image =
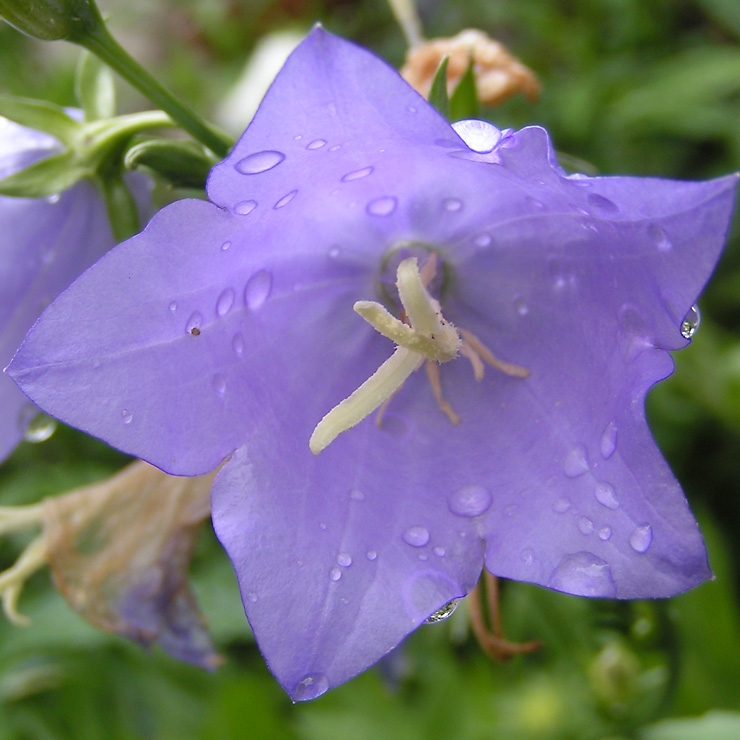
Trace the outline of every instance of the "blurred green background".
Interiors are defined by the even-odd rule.
[[[649,408],[652,429],[685,490],[706,535],[716,580],[670,601],[621,603],[584,600],[517,583],[504,584],[503,613],[508,638],[543,640],[543,650],[502,665],[487,661],[469,634],[463,606],[445,623],[420,629],[382,664],[311,704],[293,706],[267,670],[245,622],[230,566],[210,531],[204,531],[193,566],[196,588],[226,663],[213,676],[93,629],[68,609],[43,572],[32,579],[19,605],[34,621],[28,629],[16,629],[0,618],[0,739],[233,739],[378,740],[384,738],[536,739],[736,740],[740,735],[740,537],[740,243],[736,226],[724,257],[700,304],[703,321],[690,349],[677,355],[676,375],[650,393]],[[478,27],[503,42],[541,77],[544,93],[535,105],[517,97],[485,115],[500,127],[545,124],[559,149],[603,172],[703,178],[740,170],[740,4],[735,0],[419,0],[426,36],[450,36],[467,27]],[[306,32],[315,21],[376,51],[397,67],[403,61],[405,42],[385,2],[370,0],[100,0],[113,34],[156,76],[208,118],[225,120],[222,104],[261,38],[278,31]],[[44,445],[23,444],[0,468],[0,503],[26,503],[102,478],[122,465],[123,456],[72,430],[62,428]],[[0,91],[74,105],[73,81],[77,51],[62,43],[35,42],[0,24]],[[0,541],[0,565],[10,566],[24,541],[9,537]],[[146,104],[122,82],[117,86],[123,112]]]

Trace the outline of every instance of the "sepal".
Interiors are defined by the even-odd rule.
[[[124,165],[128,170],[142,169],[162,177],[176,187],[201,189],[205,187],[205,182],[208,174],[217,161],[208,151],[194,142],[151,139],[135,143],[125,154]]]

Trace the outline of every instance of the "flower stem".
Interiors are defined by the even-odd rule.
[[[195,113],[185,106],[160,84],[137,62],[122,48],[102,23],[90,33],[79,39],[78,43],[93,53],[141,92],[157,106],[163,110],[188,133],[220,157],[226,157],[233,143],[227,135],[201,120]]]

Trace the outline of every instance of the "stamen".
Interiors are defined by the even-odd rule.
[[[473,350],[467,342],[463,340],[460,350],[461,354],[470,361],[476,381],[480,382],[484,376],[484,367],[479,354]]]
[[[444,398],[442,393],[440,371],[439,367],[435,362],[427,361],[425,364],[425,370],[436,401],[440,408],[454,425],[460,424],[460,418],[449,403]]]
[[[530,371],[524,367],[503,361],[497,359],[485,345],[473,334],[469,331],[464,329],[459,329],[459,332],[463,339],[465,344],[485,360],[490,365],[496,369],[511,377],[526,378],[530,375]]]

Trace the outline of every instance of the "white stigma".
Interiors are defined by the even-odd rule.
[[[398,345],[392,356],[382,364],[372,376],[322,418],[314,430],[309,441],[309,447],[314,454],[321,452],[341,433],[353,427],[378,408],[398,390],[409,376],[426,360],[445,362],[455,358],[461,348],[462,340],[455,327],[443,318],[438,302],[428,294],[416,258],[407,258],[399,264],[397,272],[397,289],[408,324],[392,316],[381,304],[371,301],[360,301],[354,304],[354,310],[380,333]]]

